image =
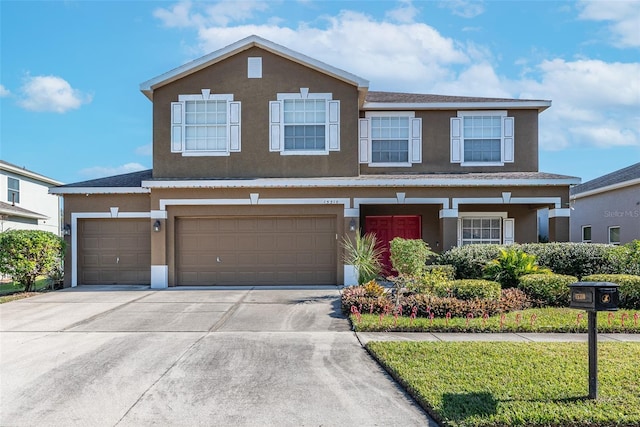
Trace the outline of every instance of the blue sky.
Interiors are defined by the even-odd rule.
[[[466,1],[313,1],[309,0],[257,1],[0,1],[0,158],[66,183],[151,168],[151,103],[139,90],[139,84],[191,60],[250,35],[255,34],[370,80],[370,90],[552,100],[553,105],[540,116],[540,171],[579,176],[585,181],[640,161],[640,1]]]

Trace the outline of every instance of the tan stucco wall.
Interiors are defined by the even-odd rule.
[[[515,122],[514,135],[515,146],[514,147],[515,159],[514,163],[506,163],[502,166],[492,167],[470,167],[450,162],[450,119],[457,116],[458,110],[444,110],[440,111],[415,111],[415,117],[422,118],[422,163],[406,167],[393,168],[387,167],[371,167],[366,164],[361,164],[361,173],[366,174],[421,173],[453,173],[538,171],[538,110],[508,110],[508,116],[513,117]]]
[[[358,114],[358,92],[356,87],[259,48],[254,47],[176,81],[154,90],[153,119],[153,148],[154,178],[270,177],[354,176],[358,174],[357,124]],[[170,153],[170,103],[177,101],[180,94],[200,94],[202,89],[211,89],[211,94],[233,94],[235,101],[241,101],[241,152],[221,157],[183,157],[180,153]],[[299,93],[301,88],[309,88],[309,93],[333,93],[333,100],[340,100],[340,151],[318,156],[283,155],[269,151],[269,101],[277,100],[277,93]],[[262,57],[263,78],[247,78],[247,57]]]

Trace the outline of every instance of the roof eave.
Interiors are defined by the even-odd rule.
[[[65,195],[66,194],[141,194],[146,194],[150,193],[150,188],[134,187],[54,187],[49,189],[49,194]]]
[[[422,103],[406,103],[384,102],[365,102],[362,109],[365,110],[441,110],[464,109],[484,109],[488,110],[501,109],[537,109],[540,113],[551,106],[551,101],[521,101],[513,100],[515,101],[463,102],[444,102]]]

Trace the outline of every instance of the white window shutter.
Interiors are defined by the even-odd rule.
[[[270,139],[270,143],[269,150],[272,152],[278,152],[282,151],[284,145],[283,140],[284,137],[282,129],[283,123],[283,101],[270,101],[269,104],[270,129],[269,133]]]
[[[503,129],[503,162],[511,163],[514,162],[514,117],[503,117],[502,125]]]
[[[458,218],[457,225],[457,247],[461,247],[462,245],[462,219],[460,218]]]
[[[410,129],[411,157],[410,159],[411,163],[422,163],[422,123],[421,118],[411,118],[410,121]]]
[[[462,119],[456,117],[450,119],[450,131],[451,141],[450,143],[451,163],[462,163],[462,153],[463,147],[462,140]]]
[[[328,147],[329,151],[340,151],[340,140],[339,136],[340,130],[340,100],[335,100],[333,101],[327,101],[328,132]]]
[[[229,152],[241,152],[241,142],[240,138],[241,134],[241,103],[238,101],[228,102],[228,111],[229,133]]]
[[[171,102],[171,152],[183,152],[184,128],[184,102]]]
[[[503,221],[503,244],[508,245],[515,243],[515,218],[504,218]]]
[[[370,144],[370,140],[369,125],[370,120],[362,117],[359,121],[359,159],[360,163],[369,163]]]

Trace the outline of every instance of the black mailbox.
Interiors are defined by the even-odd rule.
[[[570,289],[570,307],[575,308],[596,311],[617,311],[619,302],[618,284],[607,282],[580,282],[569,285]]]

